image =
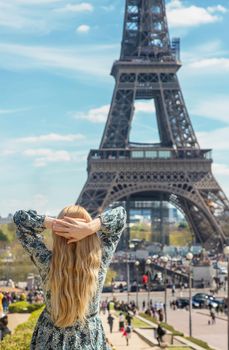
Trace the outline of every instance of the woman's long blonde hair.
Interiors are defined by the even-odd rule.
[[[87,315],[89,303],[91,299],[95,294],[97,288],[98,278],[98,272],[100,267],[101,257],[101,250],[100,241],[96,234],[91,235],[80,241],[74,243],[68,244],[66,239],[53,233],[53,251],[48,282],[51,293],[51,317],[55,325],[62,328],[71,326],[77,321],[84,323]],[[83,208],[77,205],[73,205],[63,209],[57,218],[62,220],[65,216],[73,218],[80,218],[84,219],[89,223],[92,219],[88,212]]]

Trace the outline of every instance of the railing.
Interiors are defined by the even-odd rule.
[[[191,159],[210,160],[212,159],[211,154],[211,150],[187,149],[181,149],[177,150],[170,148],[141,147],[134,147],[127,149],[109,149],[91,150],[88,157],[89,160],[108,160],[120,159],[118,160],[127,159]]]

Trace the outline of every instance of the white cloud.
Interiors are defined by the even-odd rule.
[[[208,149],[214,148],[214,150],[229,150],[229,136],[228,138],[229,132],[229,127],[225,127],[223,128],[222,128],[210,131],[198,132],[196,134],[202,148],[204,148]]]
[[[223,44],[221,40],[217,39],[213,40],[211,40],[203,42],[200,42],[202,43],[191,47],[191,51],[187,52],[188,51],[182,51],[182,55],[183,59],[188,60],[193,60],[198,58],[202,56],[210,58],[212,55],[213,59],[216,55],[221,54],[225,54],[225,52],[223,49]]]
[[[16,142],[25,143],[33,143],[52,142],[72,142],[82,140],[86,137],[82,136],[84,135],[78,134],[61,135],[59,134],[52,133],[45,135],[33,136],[21,138],[19,138],[15,140]]]
[[[21,155],[25,157],[31,158],[33,161],[33,165],[36,167],[44,167],[51,163],[78,163],[85,162],[87,158],[88,153],[88,149],[86,152],[84,151],[71,152],[66,150],[56,150],[49,148],[30,148],[21,152]]]
[[[63,162],[69,162],[73,159],[72,158],[71,154],[67,151],[63,150],[58,150],[58,151],[50,149],[28,149],[23,152],[24,157],[25,156],[35,158],[34,161],[34,166],[37,167],[43,167],[47,165],[48,163]]]
[[[200,45],[194,46],[191,51],[186,51],[182,52],[182,59],[184,63],[183,71],[186,77],[194,74],[203,75],[216,75],[214,74],[220,75],[229,73],[229,52],[222,42],[219,40],[214,40],[210,41],[204,42]]]
[[[135,112],[138,113],[153,113],[155,112],[155,108],[153,100],[149,100],[151,101],[139,102],[135,102]]]
[[[211,97],[204,101],[199,103],[191,110],[191,114],[208,118],[215,120],[219,120],[225,122],[229,124],[229,95],[227,96],[220,96],[214,95],[216,96]]]
[[[53,11],[58,12],[72,12],[76,13],[87,12],[91,12],[93,11],[93,7],[92,4],[88,3],[82,3],[78,4],[68,4],[61,8],[56,9]]]
[[[21,5],[17,4],[13,2],[3,1],[0,0],[0,27],[10,28],[14,30],[19,30],[26,29],[30,28],[31,31],[45,32],[50,24],[45,22],[44,16],[38,16],[38,14],[28,10]]]
[[[115,8],[116,7],[112,4],[105,6],[101,6],[101,8],[107,12],[110,12],[114,10]]]
[[[46,207],[48,203],[48,199],[45,195],[41,194],[38,194],[34,195],[31,202],[31,206],[37,210],[38,212],[42,212],[45,207],[46,209]]]
[[[189,63],[188,68],[195,69],[193,70],[198,70],[203,72],[203,70],[208,70],[220,72],[229,72],[229,58],[226,58],[221,57],[217,58],[206,58],[195,61],[191,63]]]
[[[83,113],[74,113],[73,116],[76,119],[82,119],[87,120],[94,123],[103,123],[107,120],[108,112],[109,114],[110,105],[104,105],[102,106],[97,108],[93,108],[88,111],[89,112]]]
[[[86,25],[79,25],[81,26],[77,27],[76,32],[81,33],[88,33],[90,30],[90,26]]]
[[[4,69],[21,69],[25,70],[32,69],[43,69],[52,68],[56,70],[59,75],[61,69],[77,73],[86,73],[90,75],[102,77],[107,77],[107,73],[114,57],[114,48],[112,45],[107,47],[95,46],[83,46],[80,48],[74,48],[68,47],[60,48],[40,46],[35,46],[11,44],[0,43],[0,67]]]
[[[228,10],[224,7],[221,5],[215,5],[217,6],[212,6],[207,8],[207,10],[211,13],[219,12],[224,13],[226,13]]]
[[[28,108],[19,108],[17,109],[0,109],[0,116],[3,115],[15,114],[16,113],[27,111],[30,109]]]
[[[8,138],[2,139],[2,146],[0,150],[0,158],[9,158],[10,156],[15,157],[13,156],[19,157],[21,156],[32,157],[37,160],[33,163],[37,166],[45,165],[51,162],[58,162],[59,160],[68,161],[73,160],[71,161],[78,162],[84,160],[85,152],[83,152],[83,157],[81,152],[72,152],[71,147],[71,142],[78,142],[82,147],[82,140],[85,140],[85,136],[80,134],[68,134],[64,135],[60,134],[51,133],[49,134],[41,135],[24,137],[16,138]],[[69,147],[70,142],[70,151],[67,150],[61,151],[58,149],[63,145]],[[57,150],[49,148],[47,147],[53,147],[54,144]],[[28,148],[29,147],[38,147],[36,148]]]
[[[47,214],[47,207],[49,207],[49,201],[46,195],[45,195],[41,193],[39,193],[32,195],[29,199],[27,198],[22,198],[18,199],[14,198],[8,200],[8,204],[10,209],[9,212],[13,213],[18,210],[21,209],[27,210],[32,209],[37,211],[38,213]]]
[[[18,4],[27,5],[45,5],[49,4],[62,2],[64,0],[8,0],[9,2]],[[0,1],[1,3],[1,0]]]
[[[67,3],[62,0],[0,0],[0,27],[9,28],[13,30],[26,31],[30,30],[30,32],[41,33],[48,33],[51,31],[68,26],[69,22],[63,22],[62,14],[76,13],[91,12],[93,11],[93,7],[90,3],[84,2],[76,4]],[[57,16],[59,12],[61,16]]]
[[[229,170],[229,165],[224,163],[213,163],[212,167],[213,173],[215,176],[217,181],[221,187],[224,192],[227,196],[229,199],[229,186],[228,182]]]
[[[10,149],[10,148],[8,149],[2,149],[0,153],[0,156],[7,157],[15,154],[18,152],[14,149]]]
[[[226,13],[227,9],[220,5],[212,7],[207,7],[207,8],[195,6],[194,5],[188,6],[183,5],[181,0],[172,0],[167,6],[167,12],[168,20],[169,24],[173,27],[193,27],[198,26],[203,24],[214,23],[219,21],[223,18],[219,14]]]
[[[110,107],[110,105],[104,105],[102,106],[97,108],[93,108],[88,111],[89,112],[83,113],[74,113],[73,116],[76,119],[82,119],[87,120],[94,123],[102,123],[106,122],[108,115]],[[153,101],[147,101],[145,102],[135,102],[135,112],[136,114],[141,113],[151,113],[155,112],[155,108],[153,103],[151,102]]]
[[[219,175],[228,176],[229,174],[229,166],[227,164],[213,163],[213,173],[217,175]]]

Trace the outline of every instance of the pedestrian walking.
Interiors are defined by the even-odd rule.
[[[127,347],[129,345],[129,341],[131,337],[131,326],[127,325],[126,326],[123,330],[123,337],[124,335],[126,339],[126,343]]]
[[[107,307],[107,302],[106,301],[102,301],[101,308],[104,315],[105,315]]]
[[[159,322],[163,322],[164,318],[163,309],[160,309],[158,312],[158,314]]]
[[[2,304],[3,311],[5,314],[8,310],[8,304],[9,306],[8,301],[6,294],[7,293],[3,293]]]
[[[94,345],[96,350],[102,349],[106,350],[110,349],[107,344],[99,314],[100,297],[106,273],[126,222],[126,211],[121,207],[108,210],[102,213],[93,220],[87,211],[78,205],[73,205],[63,209],[57,219],[45,216],[40,216],[33,210],[25,211],[21,210],[15,213],[13,218],[17,228],[17,236],[20,242],[38,269],[42,282],[46,307],[41,314],[35,327],[30,346],[30,350],[41,349],[81,349],[88,350],[92,348],[91,339],[97,341]],[[47,248],[40,234],[46,229],[52,230],[53,244],[52,252]]]
[[[214,308],[212,308],[210,312],[210,313],[212,324],[215,324],[216,322],[216,316]]]
[[[180,297],[184,296],[183,295],[183,284],[184,283],[180,282]]]
[[[159,324],[156,331],[156,338],[158,342],[158,345],[161,346],[161,342],[162,343],[164,342],[163,338],[166,333],[166,331],[162,328],[163,327]]]
[[[131,314],[128,312],[126,316],[126,320],[128,325],[131,326],[132,324],[133,315],[132,317]]]
[[[2,301],[4,297],[3,293],[0,291],[0,318],[3,313],[3,306]]]
[[[6,335],[11,334],[11,332],[9,328],[8,327],[8,316],[6,315],[2,315],[2,317],[0,317],[0,341],[3,340]]]
[[[148,275],[146,274],[145,273],[142,277],[142,281],[143,287],[146,291],[147,290],[148,280]]]
[[[121,312],[120,311],[119,318],[119,331],[121,331],[122,332],[124,328],[125,322],[125,318],[123,313]]]
[[[113,331],[113,328],[114,318],[110,313],[108,316],[108,320],[107,318],[110,329],[110,333],[114,332]]]

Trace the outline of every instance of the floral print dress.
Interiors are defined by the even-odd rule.
[[[90,303],[86,324],[84,326],[77,321],[74,326],[63,328],[59,328],[54,325],[50,317],[50,291],[45,287],[49,270],[52,253],[45,245],[40,234],[45,228],[44,223],[45,216],[40,216],[34,211],[17,211],[14,216],[14,221],[17,227],[17,236],[22,245],[28,253],[39,271],[42,281],[46,306],[39,318],[33,334],[30,350],[110,350],[109,346],[107,345],[103,328],[98,312],[99,310],[100,298],[107,270],[120,238],[121,234],[125,227],[126,219],[126,213],[123,207],[119,207],[106,211],[100,215],[101,223],[101,230],[97,233],[101,240],[102,250],[102,255],[101,264],[98,277],[98,287],[95,295]]]

